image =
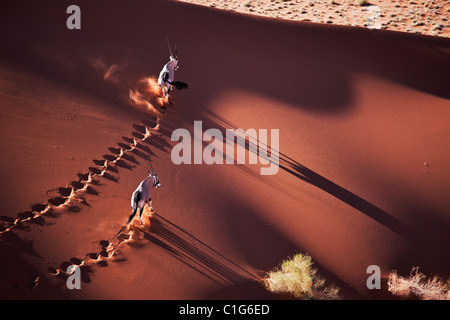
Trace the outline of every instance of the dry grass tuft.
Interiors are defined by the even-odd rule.
[[[388,279],[388,290],[393,294],[406,298],[410,298],[424,300],[450,300],[450,279],[446,282],[435,276],[429,279],[423,274],[419,272],[419,267],[415,267],[411,270],[409,278],[405,278],[398,275],[396,271],[391,272]]]

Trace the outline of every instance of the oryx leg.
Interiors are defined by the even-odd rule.
[[[140,208],[139,219],[140,225],[143,225],[141,218],[142,214],[144,210],[144,205]]]
[[[148,201],[151,211],[154,211],[152,204],[152,201],[150,197]]]
[[[166,96],[168,100],[169,98],[169,94],[172,89],[172,85],[170,84],[168,84],[167,87],[167,93]]]
[[[132,220],[134,217],[137,211],[137,206],[133,209],[132,213],[127,220],[126,224],[128,225]]]

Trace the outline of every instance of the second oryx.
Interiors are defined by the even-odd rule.
[[[179,90],[183,89],[187,89],[188,85],[186,83],[179,81],[174,81],[175,72],[179,67],[177,47],[175,43],[175,55],[173,54],[168,40],[168,45],[170,53],[170,60],[164,66],[159,75],[158,79],[158,83],[161,88],[163,97],[169,100],[169,94],[172,89],[172,86],[174,86]]]
[[[149,176],[142,181],[141,182],[133,193],[132,195],[131,202],[132,213],[127,220],[127,225],[132,221],[138,209],[140,210],[139,215],[139,221],[141,225],[143,224],[141,218],[144,208],[145,204],[148,203],[152,211],[153,209],[152,205],[151,192],[152,187],[160,188],[161,184],[159,180],[150,163],[146,160],[147,164],[149,167]]]

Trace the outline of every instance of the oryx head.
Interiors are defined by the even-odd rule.
[[[170,44],[168,39],[167,38],[167,42],[170,54],[170,59],[171,63],[173,60],[174,67],[173,65],[173,70],[178,70],[179,66],[177,51],[177,46],[175,43],[175,56],[172,52]]]
[[[160,188],[161,186],[161,184],[158,178],[156,173],[154,173],[150,175],[152,176],[154,181],[153,186],[157,188]]]

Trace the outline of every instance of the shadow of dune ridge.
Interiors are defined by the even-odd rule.
[[[354,106],[342,100],[342,96],[351,97],[355,92],[352,78],[355,73],[362,73],[389,80],[426,93],[446,99],[450,99],[450,86],[449,82],[450,66],[450,42],[448,38],[417,35],[409,33],[303,22],[282,21],[273,19],[222,12],[211,8],[198,8],[194,6],[182,5],[178,8],[174,5],[175,16],[183,20],[182,9],[192,10],[191,20],[203,14],[202,23],[193,24],[183,30],[186,39],[193,33],[198,37],[197,41],[203,41],[206,45],[193,47],[200,50],[203,58],[195,68],[196,76],[199,80],[195,85],[209,87],[206,82],[210,81],[220,75],[217,87],[235,88],[269,97],[274,100],[284,102],[314,112],[338,112],[345,111]],[[210,28],[220,28],[227,25],[219,42],[212,44],[205,39],[210,39]],[[191,54],[189,50],[185,50],[186,59],[194,60]],[[224,63],[218,64],[217,61],[232,61],[232,64]]]
[[[125,101],[117,95],[118,85],[107,82],[91,64],[92,55],[98,54],[109,59],[111,66],[128,59],[126,66],[134,80],[126,78],[119,86],[121,91],[140,78],[133,73],[156,75],[160,71],[161,57],[167,56],[166,35],[176,33],[183,63],[196,63],[195,67],[186,67],[187,76],[195,72],[192,88],[211,88],[202,93],[204,102],[217,95],[218,88],[238,88],[246,91],[253,92],[315,112],[336,112],[345,111],[353,106],[341,98],[353,96],[352,74],[365,73],[393,81],[450,100],[448,77],[450,70],[448,50],[450,46],[450,40],[390,31],[286,21],[220,11],[215,9],[175,2],[154,0],[138,0],[130,7],[124,0],[111,3],[101,0],[94,5],[86,0],[81,0],[79,5],[94,8],[83,12],[83,21],[88,25],[98,26],[82,36],[60,28],[49,28],[51,24],[59,25],[59,13],[67,9],[60,2],[53,0],[37,8],[38,12],[48,17],[48,21],[36,19],[36,11],[24,11],[22,7],[30,7],[31,0],[21,0],[7,3],[0,14],[0,28],[15,29],[15,33],[2,33],[1,38],[6,44],[3,56],[37,73],[42,73],[93,94],[122,107]],[[165,34],[155,34],[151,41],[142,41],[148,30],[153,30],[162,24],[167,26]],[[115,21],[123,21],[124,7],[128,16],[133,18],[126,29]],[[211,44],[211,30],[221,31],[221,40]],[[105,10],[111,18],[99,25],[97,15]],[[178,24],[166,24],[166,12],[170,12],[173,19]],[[85,73],[76,72],[81,66],[87,66]],[[217,79],[217,84],[211,87],[211,79]],[[16,39],[23,39],[20,45]]]
[[[2,260],[0,264],[0,300],[35,299],[50,299],[54,300],[67,299],[68,297],[67,293],[55,286],[47,279],[41,276],[40,272],[36,266],[36,263],[43,262],[42,258],[38,254],[33,247],[32,241],[27,241],[20,237],[14,232],[10,232],[0,237],[0,256]],[[24,256],[32,256],[35,264],[30,264],[28,259]]]

